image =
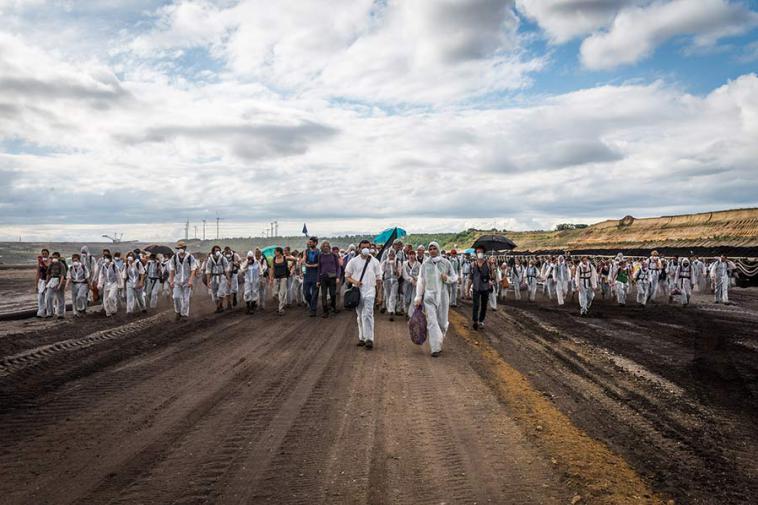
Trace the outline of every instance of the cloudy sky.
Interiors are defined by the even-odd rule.
[[[175,0],[0,0],[0,240],[92,239],[117,230],[132,239],[172,239],[183,235],[185,219],[215,237],[215,217],[221,215],[221,236],[260,235],[266,223],[277,219],[282,233],[297,234],[305,221],[311,231],[323,234],[378,231],[395,223],[414,231],[457,230],[471,225],[515,229],[548,228],[560,223],[758,206],[758,0]]]

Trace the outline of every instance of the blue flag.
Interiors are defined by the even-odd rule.
[[[304,223],[302,231],[302,232],[306,237],[308,234],[308,232],[306,224]]]

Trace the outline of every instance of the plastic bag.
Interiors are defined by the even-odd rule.
[[[427,320],[423,309],[423,305],[416,307],[410,319],[408,324],[411,341],[415,344],[421,345],[427,340]]]

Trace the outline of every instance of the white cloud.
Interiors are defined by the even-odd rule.
[[[68,42],[79,26],[64,35],[58,50],[54,33],[43,39],[0,31],[0,239],[39,228],[33,223],[47,223],[51,239],[86,232],[93,223],[144,237],[176,233],[176,224],[145,226],[137,223],[195,221],[221,214],[229,224],[277,219],[284,223],[320,222],[325,232],[366,231],[394,221],[415,230],[494,225],[522,229],[575,219],[675,212],[758,204],[754,163],[758,156],[758,77],[749,73],[701,97],[662,82],[598,86],[554,96],[529,97],[522,106],[469,101],[473,96],[520,87],[541,62],[523,57],[510,2],[475,0],[462,12],[457,2],[405,2],[376,7],[370,2],[348,2],[332,16],[319,16],[318,3],[304,3],[299,10],[278,2],[256,19],[258,3],[246,0],[238,4],[193,1],[155,10],[148,27],[142,17],[135,28],[101,40],[103,53],[72,49]],[[207,80],[176,73],[172,64],[193,48],[205,48],[223,63]],[[364,180],[371,192],[357,202],[354,188]]]
[[[554,43],[564,43],[578,36],[588,34],[611,23],[621,9],[629,5],[645,3],[650,0],[517,0],[516,4],[520,12],[540,25]]]
[[[629,7],[619,12],[608,30],[595,33],[583,41],[581,48],[581,59],[585,66],[592,69],[609,69],[622,65],[634,63],[650,55],[658,46],[675,37],[682,35],[692,36],[694,47],[703,48],[712,46],[719,40],[725,37],[740,35],[758,26],[758,14],[747,9],[744,5],[723,0],[674,0],[665,2],[660,1],[641,7]]]
[[[316,0],[271,3],[261,0],[245,0],[225,8],[204,0],[188,0],[159,10],[155,29],[133,40],[129,47],[141,56],[199,46],[209,47],[214,56],[224,61],[228,69],[239,79],[260,81],[271,87],[291,93],[324,98],[338,97],[369,101],[432,104],[500,91],[520,89],[529,83],[529,74],[543,67],[543,58],[524,58],[519,46],[518,19],[512,9],[512,0],[440,0],[432,3],[422,0],[392,0],[386,3],[369,0],[337,0],[327,3]]]

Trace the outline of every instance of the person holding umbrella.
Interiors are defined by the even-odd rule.
[[[448,286],[452,283],[457,282],[457,275],[449,261],[441,256],[438,242],[430,242],[428,250],[430,258],[421,265],[417,283],[415,303],[418,308],[423,304],[427,320],[427,327],[432,357],[438,357],[442,350],[443,341],[448,328],[449,298],[449,291]]]
[[[484,247],[480,246],[476,248],[476,259],[471,265],[472,292],[473,300],[473,328],[477,330],[484,327],[484,323],[486,316],[488,300],[491,292],[494,291],[494,272],[490,272],[490,265],[486,260]]]

